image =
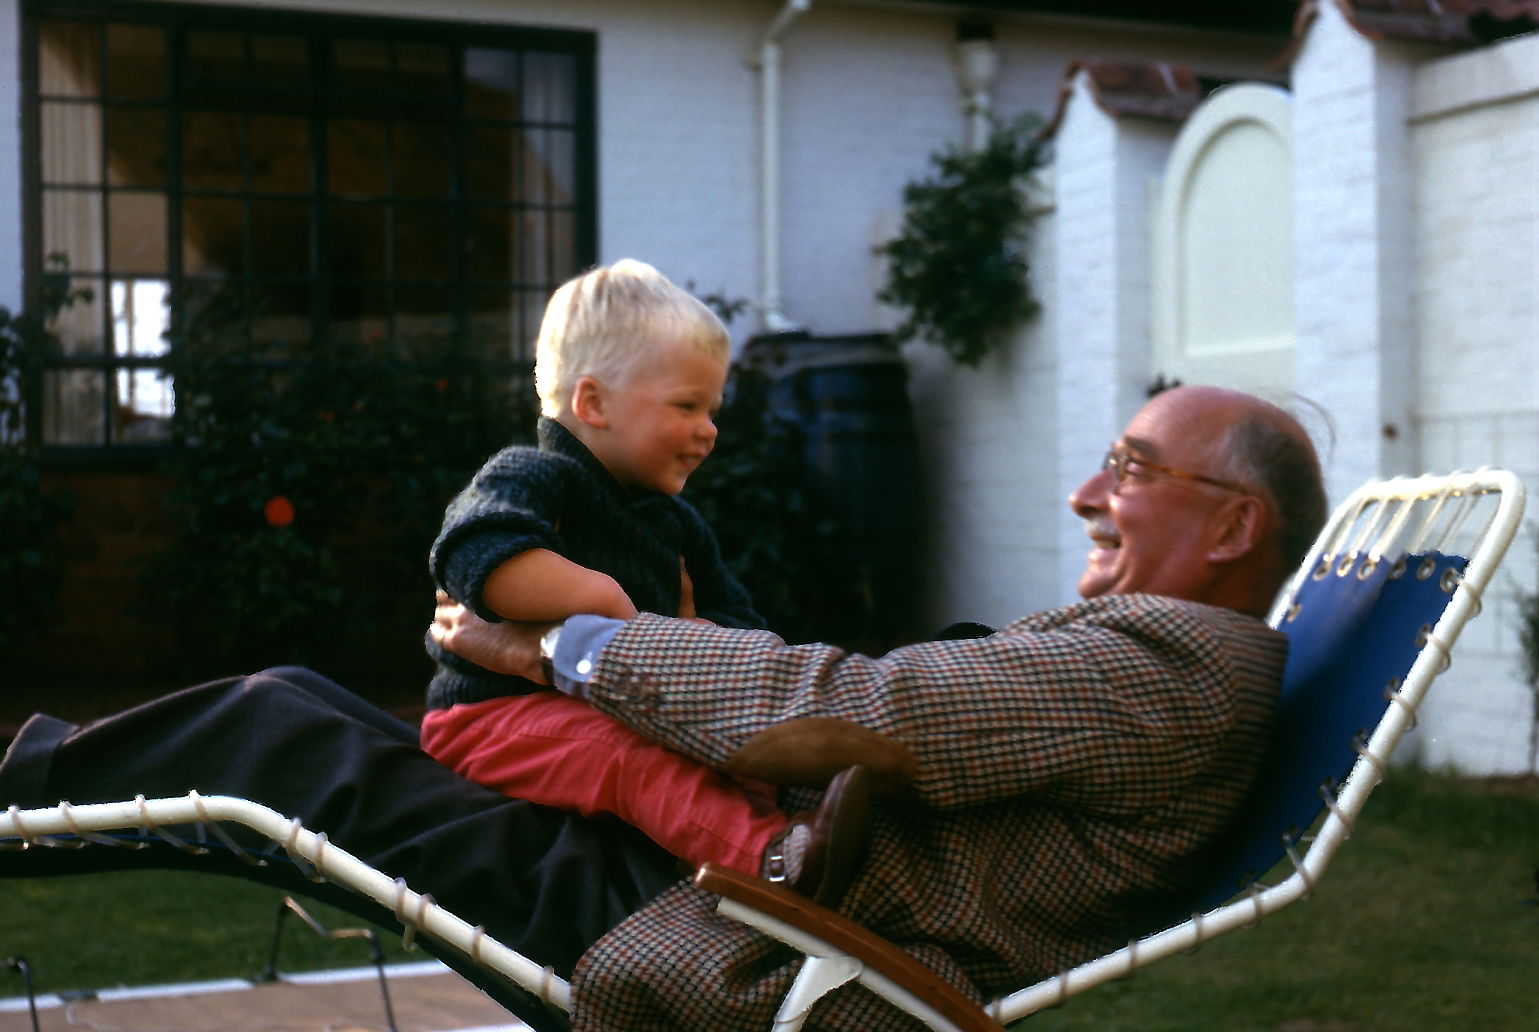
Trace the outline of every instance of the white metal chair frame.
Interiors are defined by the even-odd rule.
[[[1367,742],[1356,745],[1358,757],[1339,793],[1321,789],[1327,813],[1301,856],[1291,836],[1283,839],[1294,873],[1275,886],[1252,885],[1240,898],[988,1004],[961,1024],[899,981],[796,924],[724,896],[718,909],[804,952],[809,958],[777,1017],[775,1030],[799,1030],[818,998],[855,979],[935,1030],[962,1030],[1012,1022],[1172,954],[1189,951],[1216,936],[1248,925],[1308,895],[1351,830],[1433,680],[1448,666],[1451,649],[1464,624],[1479,610],[1483,593],[1521,521],[1525,494],[1518,478],[1504,471],[1482,471],[1441,477],[1400,478],[1366,485],[1339,507],[1268,618],[1275,627],[1282,623],[1304,578],[1395,559],[1403,554],[1442,549],[1470,529],[1477,504],[1494,501],[1489,514],[1474,530],[1467,565],[1445,608]],[[11,839],[11,848],[124,844],[103,831],[132,829],[161,837],[185,850],[202,851],[207,833],[253,864],[266,863],[266,857],[242,848],[219,828],[222,822],[249,827],[282,848],[317,881],[329,880],[376,901],[403,923],[409,942],[417,929],[460,952],[474,965],[499,975],[563,1012],[571,1012],[570,984],[442,908],[294,820],[250,800],[190,793],[186,797],[74,806],[68,803],[23,811],[12,805],[0,818],[0,840]],[[198,841],[189,841],[166,828],[197,827]]]

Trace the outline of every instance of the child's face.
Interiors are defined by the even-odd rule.
[[[679,493],[692,473],[712,450],[718,433],[713,420],[721,406],[726,373],[726,363],[681,342],[664,345],[651,362],[605,392],[606,428],[593,450],[620,483],[673,495]]]

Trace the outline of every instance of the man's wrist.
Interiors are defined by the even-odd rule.
[[[539,646],[540,665],[543,677],[546,683],[554,686],[556,682],[554,662],[555,653],[564,625],[564,621],[553,625],[541,635]]]
[[[594,615],[581,614],[571,617],[557,626],[560,633],[543,635],[541,641],[542,665],[545,655],[547,638],[551,639],[550,650],[550,683],[563,692],[578,697],[587,697],[587,684],[596,669],[599,655],[603,648],[625,625],[625,621]]]

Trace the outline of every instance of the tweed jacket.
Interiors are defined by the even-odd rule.
[[[1161,923],[1170,898],[1201,876],[1201,852],[1239,807],[1267,741],[1286,654],[1286,638],[1253,617],[1167,597],[1110,596],[1027,617],[984,639],[924,643],[871,659],[822,645],[789,647],[767,632],[707,628],[645,616],[631,622],[603,649],[588,689],[596,705],[677,750],[718,766],[750,735],[780,720],[809,715],[836,715],[895,736],[915,751],[921,771],[910,795],[873,802],[869,852],[840,909],[896,944],[981,1001],[1118,946]],[[754,1030],[768,1028],[800,955],[714,912],[712,898],[684,883],[669,890],[594,944],[573,973],[578,1030]],[[867,1031],[918,1027],[858,987],[845,987],[816,1006],[807,1028]],[[787,809],[816,800],[792,797]]]
[[[578,439],[557,422],[542,416],[537,423],[538,448],[511,446],[492,456],[448,507],[442,528],[429,553],[429,567],[436,585],[489,621],[502,619],[483,604],[482,591],[487,578],[504,561],[531,548],[547,548],[579,564],[614,577],[639,610],[675,615],[680,602],[679,558],[687,563],[699,615],[716,623],[736,627],[763,627],[764,620],[753,608],[748,593],[724,565],[714,534],[698,511],[678,496],[624,487]],[[428,690],[428,706],[435,709],[533,690],[537,686],[517,678],[491,673],[443,650],[428,635],[425,646],[438,667]]]

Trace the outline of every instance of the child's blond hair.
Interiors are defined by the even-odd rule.
[[[537,340],[535,382],[543,415],[556,419],[566,413],[578,379],[590,375],[610,386],[623,384],[632,372],[654,354],[659,341],[690,344],[699,351],[725,362],[731,347],[726,327],[711,309],[646,263],[626,258],[607,267],[597,267],[565,283],[554,292],[546,308]]]

